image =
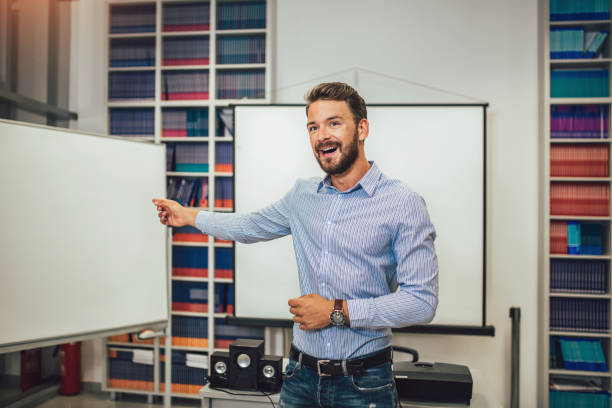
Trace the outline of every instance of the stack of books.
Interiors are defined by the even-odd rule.
[[[210,6],[208,2],[189,2],[185,3],[164,3],[162,16],[163,18],[163,31],[169,32],[186,31],[198,31],[209,30],[210,26]]]
[[[153,108],[109,108],[110,118],[110,135],[133,136],[154,136],[154,112]]]
[[[567,331],[597,333],[608,333],[610,328],[609,299],[568,298],[550,297],[550,329],[554,331]]]
[[[609,107],[604,105],[551,105],[551,138],[555,139],[560,138],[586,138],[607,139],[609,136]]]
[[[111,7],[110,16],[110,33],[114,34],[127,33],[150,32],[155,32],[155,4],[143,4],[145,5],[113,6]]]
[[[257,36],[223,36],[218,38],[217,43],[217,64],[248,64],[265,63],[265,35],[259,35]]]
[[[205,248],[182,246],[172,246],[172,275],[176,277],[197,277],[204,278],[208,277],[208,250]]]
[[[155,95],[155,71],[130,72],[109,72],[109,100],[128,99],[153,99]]]
[[[217,3],[217,29],[252,29],[265,28],[266,22],[266,5],[265,1],[226,1]]]
[[[550,290],[554,293],[578,293],[605,294],[607,291],[607,261],[597,260],[556,259],[551,259],[550,264]]]
[[[587,145],[569,144],[552,144],[550,150],[550,156],[551,160],[550,177],[609,177],[609,146],[602,144],[591,144]]]
[[[215,172],[224,172],[233,173],[233,157],[234,149],[232,143],[217,143],[215,147],[216,149],[216,153]]]
[[[208,108],[164,108],[162,111],[162,137],[199,137],[208,136]]]
[[[197,65],[205,65],[209,64],[209,41],[208,37],[166,37],[163,41],[163,51],[162,62],[164,66]]]
[[[207,319],[198,317],[184,316],[172,316],[172,345],[176,346],[197,347],[208,348],[208,326]]]
[[[265,94],[265,74],[264,70],[221,70],[217,72],[217,98],[220,99],[264,98]]]

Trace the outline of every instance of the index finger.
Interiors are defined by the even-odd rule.
[[[288,305],[292,307],[294,306],[298,306],[299,302],[299,298],[288,299]]]

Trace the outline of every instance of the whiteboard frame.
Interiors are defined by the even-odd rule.
[[[407,103],[405,104],[367,104],[366,107],[482,107],[483,111],[483,169],[482,180],[483,186],[482,243],[483,247],[482,256],[482,322],[481,326],[473,325],[422,324],[392,330],[393,332],[466,335],[495,336],[495,327],[486,324],[486,291],[487,237],[486,232],[487,228],[487,113],[488,103]],[[234,295],[234,313],[226,318],[229,323],[237,325],[275,327],[282,327],[289,328],[294,326],[292,320],[278,319],[252,318],[239,317],[235,315],[237,309],[236,304],[238,300],[236,296],[236,274],[233,287]],[[272,107],[301,107],[306,108],[306,104],[232,104],[228,106],[234,109],[233,119],[235,131],[236,127],[235,118],[235,106]],[[236,199],[235,190],[235,177],[233,177],[234,200]],[[236,265],[236,253],[234,249],[234,268]],[[234,134],[234,159],[235,157],[235,146],[236,134]]]

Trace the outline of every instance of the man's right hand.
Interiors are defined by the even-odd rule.
[[[155,198],[151,201],[156,205],[160,222],[165,225],[173,227],[181,227],[187,225],[195,226],[196,217],[199,212],[198,209],[184,207],[177,202],[176,201],[158,198]]]

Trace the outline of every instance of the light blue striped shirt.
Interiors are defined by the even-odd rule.
[[[350,327],[329,327],[319,330],[301,330],[296,323],[293,329],[293,343],[300,350],[318,358],[339,359],[359,356],[380,350],[391,344],[391,328],[429,322],[433,318],[437,305],[438,283],[438,267],[434,247],[435,231],[427,212],[424,200],[401,181],[387,178],[372,161],[372,167],[352,189],[341,192],[331,185],[331,177],[298,180],[293,188],[279,201],[261,210],[246,214],[215,213],[202,211],[197,216],[196,225],[202,232],[221,238],[246,243],[264,241],[292,234],[299,274],[301,294],[316,293],[328,299],[347,299]]]

